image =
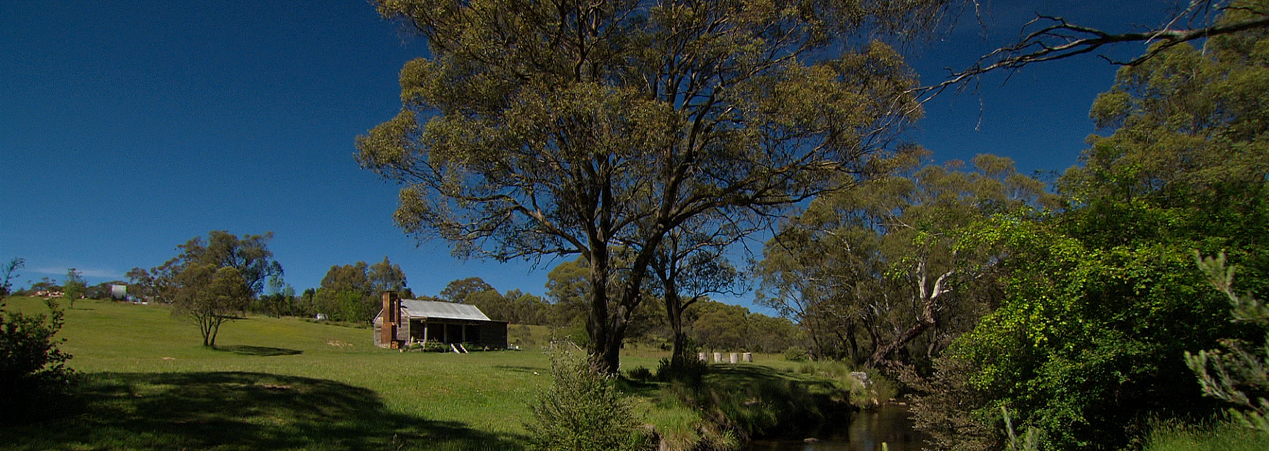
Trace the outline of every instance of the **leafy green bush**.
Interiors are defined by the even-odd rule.
[[[840,383],[849,393],[850,403],[858,407],[865,408],[879,405],[881,403],[894,398],[898,395],[899,388],[897,383],[876,370],[869,369],[861,372],[866,376],[861,378],[851,374],[836,374],[828,375]]]
[[[8,423],[40,419],[47,413],[47,401],[60,397],[65,394],[72,380],[73,371],[64,364],[71,356],[61,351],[57,345],[62,341],[53,338],[63,325],[63,311],[50,299],[51,315],[27,315],[17,312],[5,312],[0,315],[0,422]],[[4,308],[4,303],[0,300],[0,309]]]
[[[653,376],[652,372],[648,368],[640,366],[635,368],[628,371],[627,374],[630,379],[641,381],[645,381],[651,379]]]
[[[899,391],[899,384],[879,371],[872,369],[857,370],[845,362],[833,360],[806,362],[799,366],[798,371],[803,374],[819,376],[833,381],[836,386],[847,398],[840,401],[847,401],[856,407],[865,408],[873,407],[897,396]]]
[[[551,385],[531,407],[534,421],[526,424],[533,448],[543,450],[597,451],[616,450],[649,450],[655,448],[652,438],[635,419],[631,406],[615,389],[612,384],[595,370],[581,353],[557,351],[547,354],[551,357],[553,381]]]
[[[1246,342],[1235,340],[1223,340],[1225,352],[1219,350],[1201,351],[1197,354],[1185,353],[1186,363],[1198,376],[1205,395],[1236,404],[1239,408],[1228,411],[1230,415],[1236,422],[1269,434],[1269,398],[1262,396],[1269,392],[1269,333],[1265,337],[1265,345],[1249,349]],[[1264,330],[1269,330],[1269,307],[1249,294],[1240,295],[1235,292],[1233,286],[1234,266],[1226,267],[1224,252],[1216,258],[1203,258],[1196,253],[1199,267],[1208,275],[1210,282],[1231,301],[1233,322],[1253,324]]]
[[[667,382],[678,381],[686,383],[694,387],[699,386],[703,378],[709,371],[709,364],[704,361],[696,359],[684,359],[682,363],[679,367],[675,367],[671,364],[671,360],[663,358],[659,362],[656,374],[657,379]]]
[[[802,361],[807,359],[808,355],[807,351],[803,348],[798,346],[790,346],[783,351],[783,356],[786,360],[793,361]]]
[[[72,381],[73,371],[64,364],[71,356],[61,351],[58,346],[63,341],[53,338],[64,324],[64,312],[53,299],[45,300],[51,313],[32,315],[6,311],[4,297],[8,294],[13,271],[22,266],[22,259],[15,259],[4,267],[3,284],[0,288],[0,423],[9,423],[40,420],[54,413],[49,407],[53,401],[64,396]]]

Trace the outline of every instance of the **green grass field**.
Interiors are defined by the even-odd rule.
[[[168,307],[81,300],[66,314],[62,348],[74,356],[69,365],[83,375],[73,416],[48,423],[0,428],[0,449],[519,449],[526,444],[523,424],[531,415],[528,407],[540,389],[550,383],[549,361],[539,347],[549,341],[550,332],[540,327],[512,329],[512,339],[538,343],[519,351],[479,352],[469,354],[400,352],[373,347],[370,329],[315,323],[293,318],[250,317],[223,325],[215,349],[202,348],[197,326],[172,318]],[[655,368],[664,351],[633,348],[623,359],[624,368]],[[774,378],[789,377],[793,364],[772,356],[757,356],[772,368],[751,366]],[[668,415],[657,411],[655,389],[635,393],[637,410],[657,419]],[[37,298],[9,298],[7,308],[36,313],[47,310]]]

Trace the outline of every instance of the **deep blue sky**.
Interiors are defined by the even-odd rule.
[[[454,260],[444,242],[414,243],[391,223],[398,189],[357,168],[353,138],[392,116],[399,110],[397,73],[405,62],[426,52],[424,43],[378,17],[371,5],[361,0],[269,1],[137,1],[103,2],[6,0],[0,10],[0,258],[23,257],[28,262],[17,285],[49,276],[60,280],[69,266],[80,269],[92,283],[118,279],[132,266],[153,267],[176,255],[175,245],[215,229],[238,234],[276,232],[270,246],[296,291],[317,286],[330,266],[388,258],[402,266],[415,293],[436,294],[451,280],[477,275],[502,291],[514,288],[542,295],[548,267],[533,271],[530,265]],[[986,77],[980,95],[948,93],[927,105],[926,117],[908,137],[934,151],[935,159],[968,159],[980,152],[1014,157],[1022,170],[1061,170],[1074,164],[1092,125],[1086,114],[1093,98],[1111,85],[1115,67],[1090,56],[1028,68],[1002,86],[1002,76]],[[910,61],[928,83],[939,81],[945,67],[963,68],[993,45],[1008,41],[1035,12],[1060,15],[1077,22],[1119,30],[1160,23],[1171,2],[987,1],[987,33],[968,17],[951,35],[913,50]],[[1140,54],[1141,45],[1129,45],[1120,54]]]

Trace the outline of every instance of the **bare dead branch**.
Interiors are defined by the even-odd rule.
[[[1117,44],[1132,42],[1152,43],[1159,42],[1140,56],[1127,61],[1120,61],[1101,55],[1102,58],[1113,64],[1130,66],[1139,64],[1176,45],[1206,38],[1269,27],[1269,12],[1253,10],[1244,6],[1231,6],[1217,0],[1193,0],[1185,10],[1174,15],[1164,26],[1140,32],[1112,33],[1095,28],[1074,24],[1058,16],[1038,15],[1023,27],[1024,32],[1014,44],[1001,47],[981,57],[968,69],[950,73],[944,81],[934,85],[917,88],[914,92],[920,96],[923,103],[952,87],[963,87],[989,72],[1002,71],[1012,72],[1030,64],[1058,60],[1089,53]],[[1209,19],[1211,9],[1223,12],[1239,11],[1244,18],[1227,21],[1214,22]],[[1192,23],[1201,18],[1199,22],[1207,25],[1181,29],[1172,28],[1179,23]],[[1024,30],[1040,27],[1028,33]]]

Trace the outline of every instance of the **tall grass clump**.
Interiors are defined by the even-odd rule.
[[[654,424],[660,439],[659,449],[667,451],[712,450],[733,450],[740,448],[741,440],[733,430],[720,411],[703,409],[699,399],[700,387],[689,386],[685,381],[674,381],[657,393],[655,416],[649,420]]]
[[[635,418],[631,405],[617,392],[612,381],[600,374],[581,353],[557,350],[549,352],[553,382],[532,406],[533,421],[526,424],[532,448],[540,450],[597,451],[617,450],[630,451],[655,449],[655,445],[650,435]]]
[[[661,437],[662,449],[675,450],[699,449],[720,450],[738,449],[747,440],[758,437],[790,434],[820,424],[834,413],[844,411],[846,395],[834,381],[816,377],[812,378],[788,377],[771,368],[752,365],[702,365],[708,371],[693,372],[687,377],[672,378],[673,373],[658,371],[658,378],[669,379],[669,385],[661,390],[657,399],[658,414],[653,420]]]
[[[829,361],[807,362],[802,364],[798,369],[799,373],[825,378],[833,381],[842,394],[846,394],[844,401],[860,408],[870,408],[878,406],[882,403],[897,396],[899,392],[899,384],[879,371],[872,369],[857,370],[842,361]]]
[[[1002,415],[1004,423],[1006,436],[1005,445],[1005,451],[1038,451],[1039,447],[1038,442],[1039,430],[1032,426],[1028,426],[1024,433],[1020,437],[1015,428],[1010,414],[1008,410],[1005,406],[1001,406]]]
[[[850,394],[850,404],[863,408],[875,407],[886,401],[897,397],[899,392],[899,384],[879,371],[872,369],[868,369],[860,372],[866,375],[866,381],[853,375],[838,376],[834,379],[847,386]]]
[[[656,371],[656,378],[663,382],[680,382],[685,383],[693,387],[699,387],[704,377],[709,371],[709,366],[707,362],[697,359],[685,359],[678,365],[673,365],[671,360],[667,358],[661,358]]]
[[[739,378],[707,384],[704,389],[705,403],[722,414],[730,427],[747,438],[769,435],[773,433],[795,431],[803,427],[818,424],[827,418],[825,400],[816,397],[804,383],[784,378],[762,377],[746,380]]]
[[[640,366],[633,369],[627,371],[627,376],[632,380],[636,381],[645,382],[653,378],[653,374],[652,371],[645,367]]]
[[[1143,451],[1207,451],[1211,450],[1232,451],[1260,451],[1269,450],[1269,433],[1246,427],[1236,421],[1225,420],[1211,426],[1197,426],[1177,424],[1164,424],[1156,425],[1146,439]]]

